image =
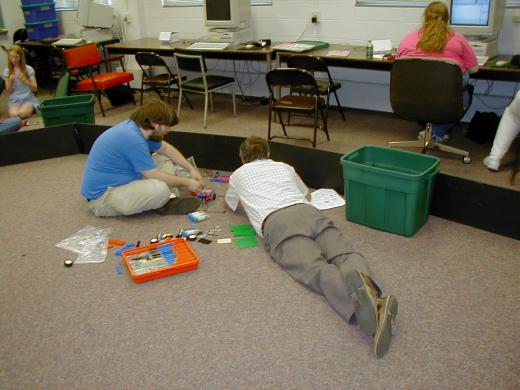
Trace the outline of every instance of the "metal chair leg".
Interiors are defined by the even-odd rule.
[[[343,121],[347,120],[346,119],[344,114],[343,109],[339,101],[339,99],[336,90],[333,91],[334,93],[337,104],[338,109],[342,117]]]

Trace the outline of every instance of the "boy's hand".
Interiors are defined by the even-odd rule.
[[[187,182],[186,186],[188,190],[192,192],[199,193],[203,188],[203,184],[200,182],[191,178],[186,178]]]

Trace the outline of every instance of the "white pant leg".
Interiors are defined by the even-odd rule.
[[[518,91],[515,96],[514,100],[512,102],[505,110],[500,122],[493,144],[490,154],[491,157],[500,161],[508,151],[514,139],[520,133],[520,91]]]

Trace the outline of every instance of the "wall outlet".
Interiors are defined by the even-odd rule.
[[[318,23],[320,19],[320,12],[318,11],[313,11],[311,14],[311,22],[314,23]]]

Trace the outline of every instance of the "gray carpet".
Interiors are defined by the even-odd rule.
[[[411,238],[385,233],[346,221],[343,207],[326,212],[364,255],[385,292],[395,294],[399,300],[398,331],[388,354],[380,361],[371,355],[371,343],[354,327],[348,325],[317,295],[301,286],[270,260],[262,247],[239,250],[233,245],[192,244],[201,259],[199,269],[135,285],[125,268],[119,276],[114,265],[122,261],[111,253],[103,264],[63,266],[64,260],[75,257],[54,245],[89,224],[99,228],[112,227],[114,238],[131,242],[146,241],[160,232],[174,232],[190,224],[185,216],[159,216],[151,213],[125,218],[93,218],[78,193],[85,156],[72,156],[0,168],[3,252],[0,263],[0,389],[247,389],[251,388],[292,389],[520,389],[520,350],[518,300],[520,293],[519,242],[434,217]],[[211,218],[196,225],[204,230],[220,224],[224,237],[229,226],[247,222],[244,214],[210,213]],[[210,211],[223,211],[223,199],[210,203]],[[226,187],[218,187],[216,192],[222,196]]]

